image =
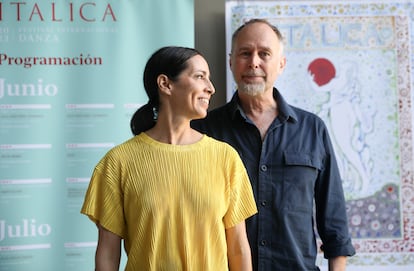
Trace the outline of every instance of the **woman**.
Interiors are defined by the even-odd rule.
[[[144,86],[150,101],[136,112],[131,121],[131,129],[136,136],[110,150],[97,165],[92,177],[81,212],[89,217],[97,224],[99,231],[98,244],[96,254],[96,270],[118,270],[120,261],[121,239],[124,239],[126,252],[128,256],[126,270],[251,270],[251,256],[246,234],[244,220],[257,212],[249,180],[245,169],[236,151],[225,143],[217,141],[192,129],[189,124],[191,120],[206,117],[210,98],[216,92],[209,78],[210,74],[208,64],[201,54],[194,49],[181,47],[163,47],[154,53],[147,62],[144,72]]]

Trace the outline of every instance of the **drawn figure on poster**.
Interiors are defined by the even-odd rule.
[[[339,69],[335,68],[331,61],[325,58],[318,58],[311,61],[308,67],[309,81],[313,90],[317,92],[326,92],[328,95],[328,100],[320,106],[320,111],[318,115],[325,119],[333,139],[334,148],[337,153],[338,165],[343,178],[344,186],[353,191],[367,192],[372,176],[373,161],[371,157],[369,147],[366,141],[366,136],[373,132],[374,127],[373,123],[373,119],[375,112],[367,113],[362,110],[360,94],[361,89],[358,80],[358,64],[348,61],[338,65]]]

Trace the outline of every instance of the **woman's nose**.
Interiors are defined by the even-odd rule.
[[[208,87],[207,86],[207,90],[209,94],[213,95],[215,93],[215,89],[213,85],[212,85]]]
[[[215,89],[213,84],[210,80],[208,83],[207,90],[209,93],[209,94],[213,95],[215,93]]]

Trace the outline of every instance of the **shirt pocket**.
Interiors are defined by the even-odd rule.
[[[316,153],[294,152],[284,151],[283,184],[283,194],[285,206],[289,211],[300,212],[307,212],[311,211],[313,207],[314,189],[315,184],[322,166],[322,160]]]

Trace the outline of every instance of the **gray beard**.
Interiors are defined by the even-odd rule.
[[[238,90],[248,95],[252,96],[256,96],[260,94],[264,93],[265,89],[265,84],[263,83],[250,84],[240,83],[242,84],[238,85]]]

